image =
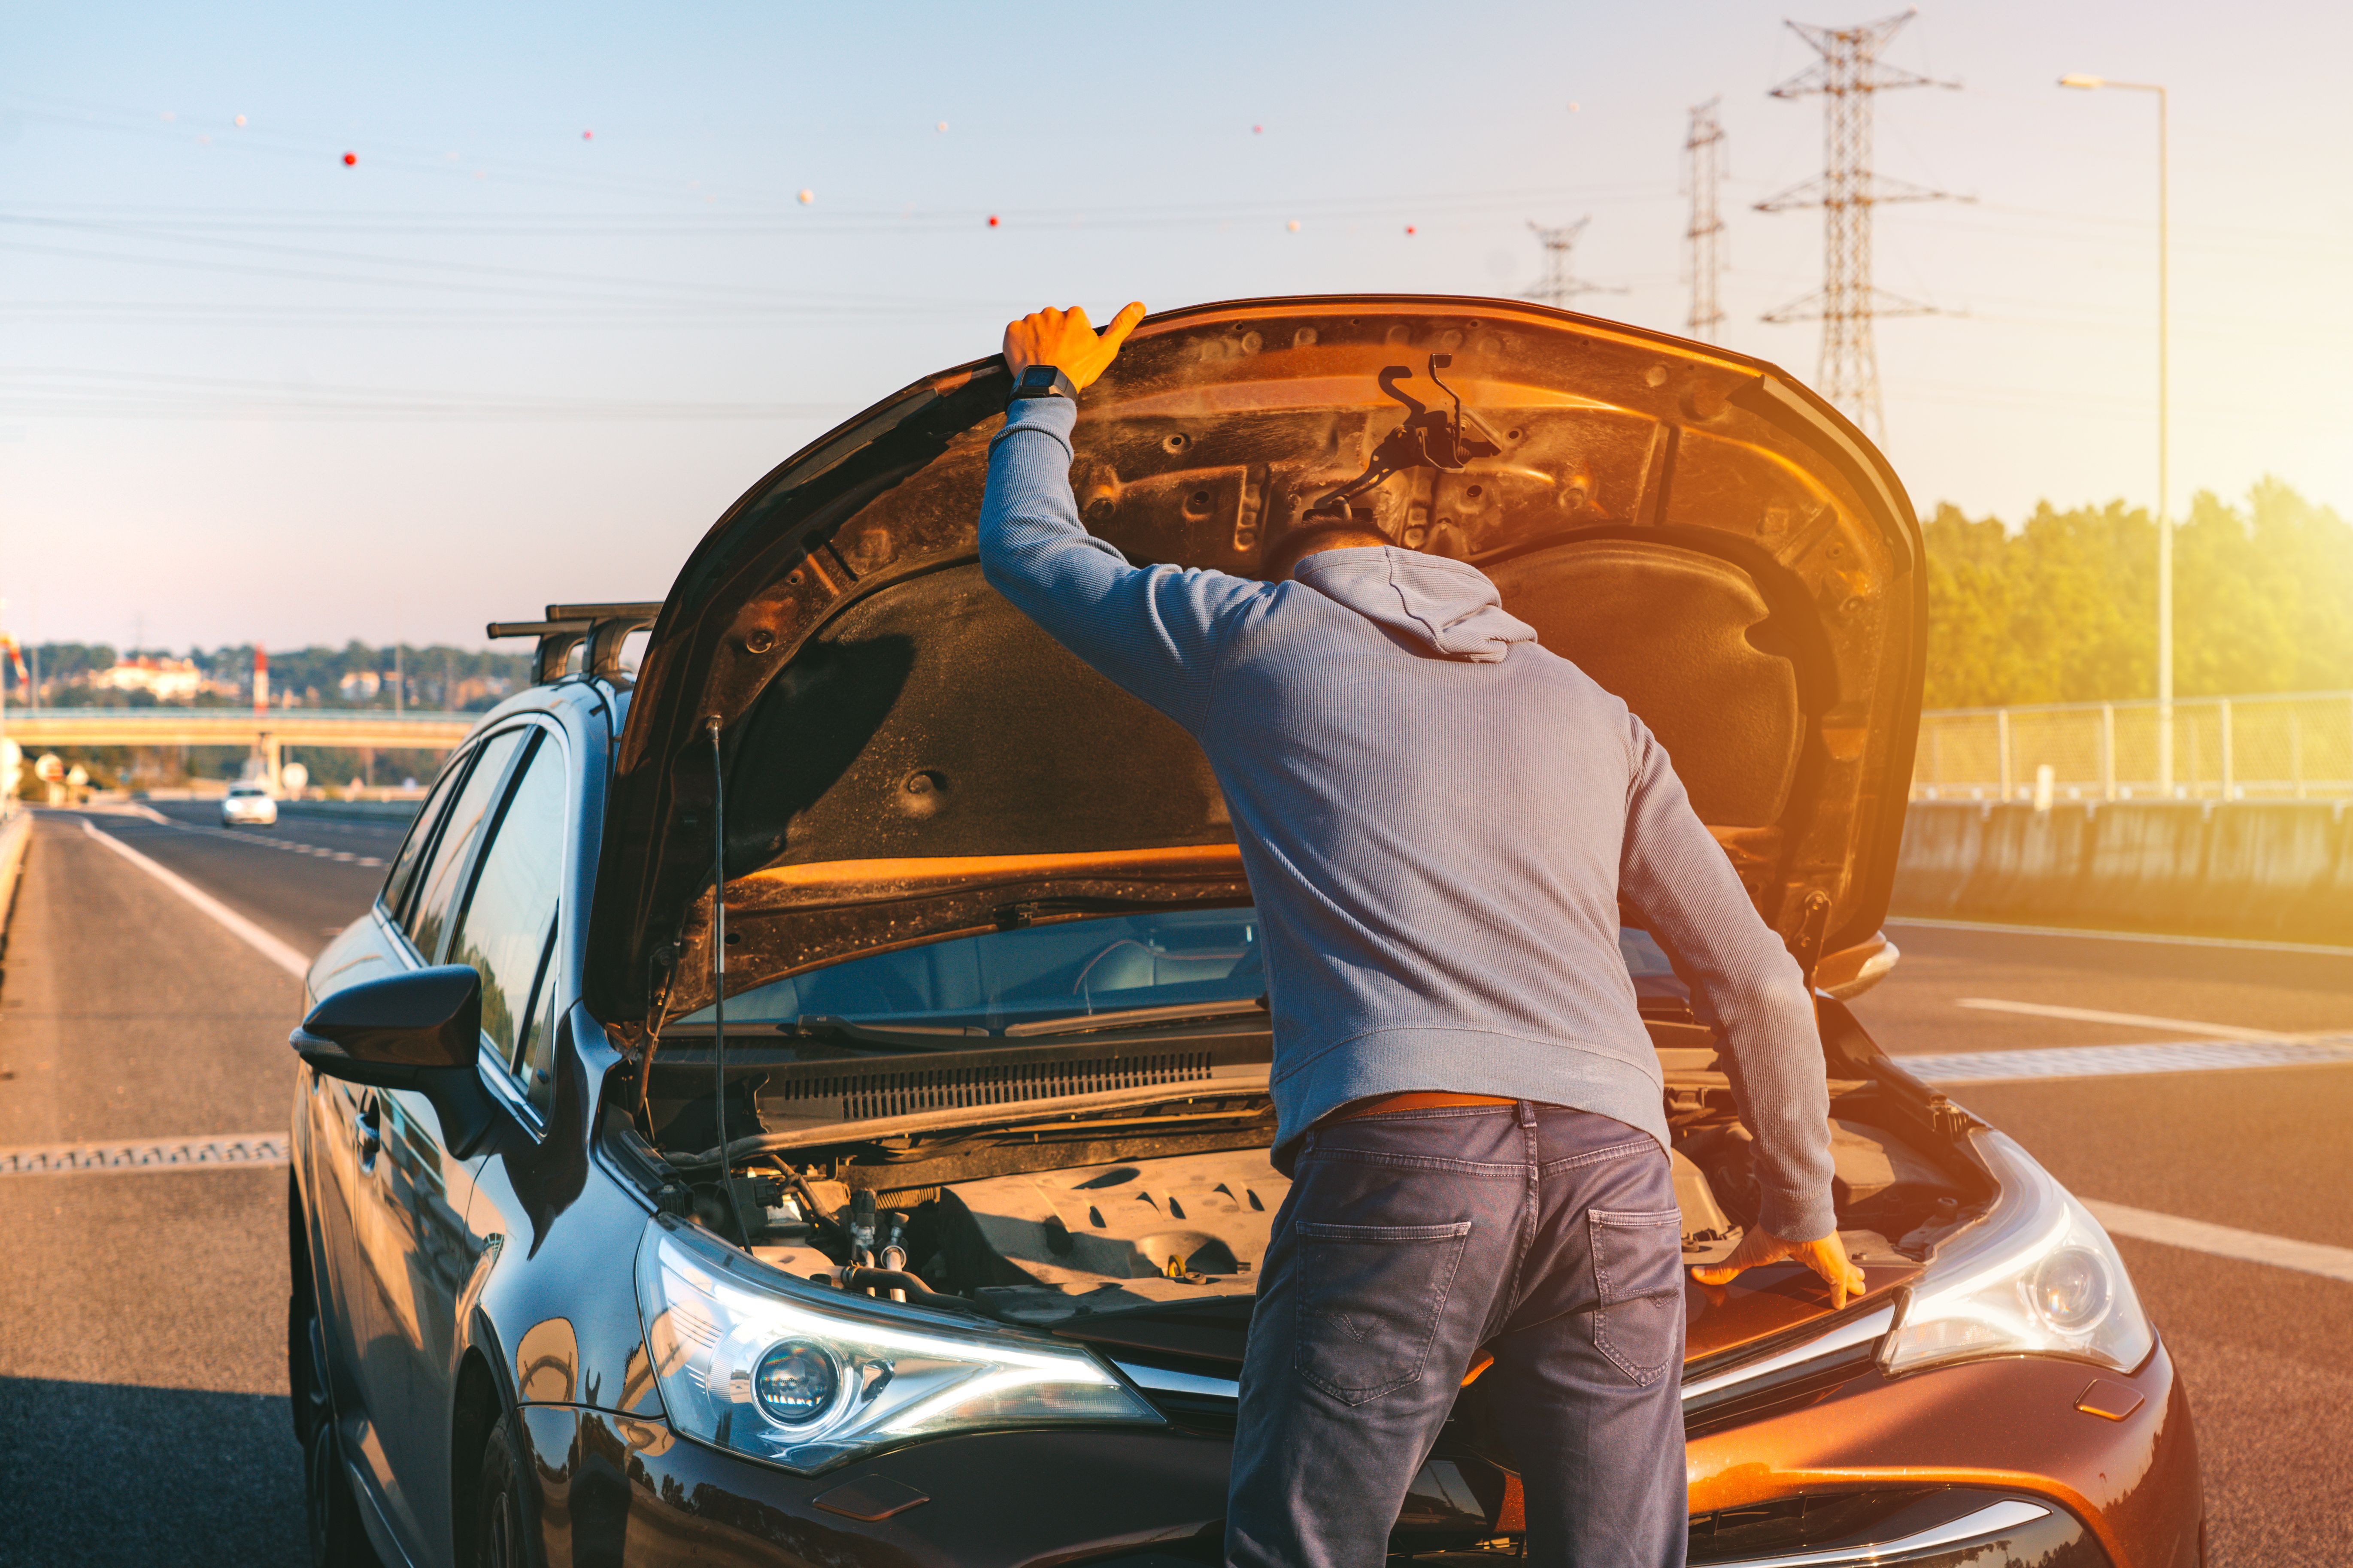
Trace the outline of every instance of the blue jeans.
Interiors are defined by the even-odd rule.
[[[1225,1549],[1231,1568],[1377,1568],[1411,1479],[1427,1460],[1476,1352],[1493,1352],[1482,1389],[1520,1470],[1525,1498],[1527,1561],[1543,1568],[1683,1568],[1687,1499],[1679,1389],[1684,1331],[1680,1226],[1667,1157],[1650,1135],[1599,1114],[1524,1102],[1414,1110],[1324,1122],[1307,1133],[1265,1258],[1243,1367]]]

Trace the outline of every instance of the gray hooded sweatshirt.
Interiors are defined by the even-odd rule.
[[[1076,408],[1065,399],[1019,401],[994,442],[978,536],[987,582],[1083,661],[1190,731],[1221,784],[1261,922],[1273,1027],[1277,1162],[1286,1166],[1309,1126],[1347,1102],[1395,1091],[1443,1090],[1529,1100],[1605,1114],[1668,1143],[1661,1070],[1618,942],[1622,899],[1691,983],[1695,1014],[1717,1026],[1738,1110],[1757,1138],[1764,1227],[1791,1240],[1815,1239],[1833,1229],[1826,1073],[1811,1001],[1797,963],[1757,913],[1726,858],[1694,814],[1662,748],[1629,709],[1504,609],[1493,584],[1470,564],[1388,546],[1312,554],[1283,584],[1163,565],[1142,570],[1083,529],[1068,479]]]

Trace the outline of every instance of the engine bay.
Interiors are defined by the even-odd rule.
[[[1289,1182],[1271,1163],[1272,1111],[1264,1087],[1265,1035],[1198,1027],[1149,1037],[944,1052],[913,1069],[885,1060],[846,1061],[821,1043],[731,1051],[730,1152],[764,1142],[736,1163],[732,1198],[710,1151],[675,1155],[703,1223],[791,1276],[918,1300],[942,1298],[1007,1322],[1075,1331],[1079,1320],[1176,1313],[1214,1301],[1236,1307],[1192,1353],[1239,1357],[1240,1332]],[[1831,1079],[1834,1201],[1846,1247],[1876,1291],[1911,1277],[1939,1237],[1963,1219],[1978,1183],[1911,1093],[1870,1079]],[[1753,1138],[1738,1118],[1707,1031],[1690,1024],[1653,1019],[1672,1142],[1670,1155],[1686,1264],[1714,1264],[1730,1254],[1757,1215]],[[1778,1331],[1823,1308],[1818,1285],[1795,1265],[1753,1271],[1729,1290],[1688,1289],[1693,1355]],[[649,1102],[670,1151],[716,1141],[709,1062],[688,1046],[665,1051],[681,1098]]]

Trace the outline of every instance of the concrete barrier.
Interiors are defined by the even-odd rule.
[[[2093,815],[2084,880],[2073,913],[2085,922],[2127,929],[2165,929],[2211,920],[2211,911],[2200,909],[2207,870],[2211,813],[2201,803],[2135,803],[2076,808]]]
[[[34,822],[34,814],[28,807],[11,803],[5,818],[0,818],[0,975],[4,975],[8,936],[13,921],[13,910]]]
[[[2041,812],[2023,803],[1919,802],[1910,807],[1890,912],[1905,915],[2345,944],[2353,942],[2353,819],[2343,803],[2064,803]]]

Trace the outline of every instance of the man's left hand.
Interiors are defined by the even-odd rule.
[[[1129,334],[1146,312],[1141,302],[1130,302],[1098,336],[1082,308],[1041,310],[1007,326],[1002,353],[1015,379],[1033,363],[1058,367],[1077,389],[1082,390],[1100,376],[1115,357]]]

